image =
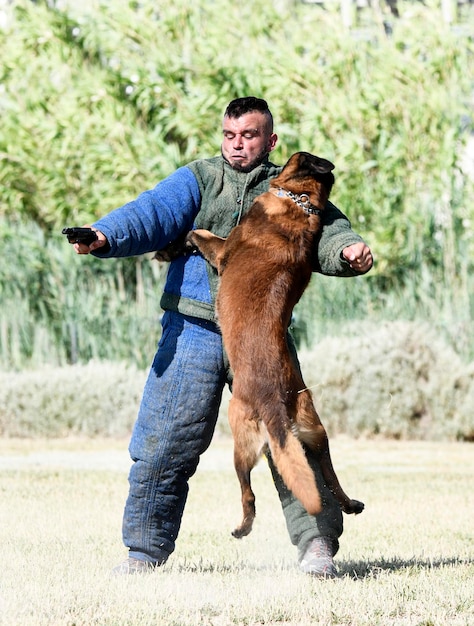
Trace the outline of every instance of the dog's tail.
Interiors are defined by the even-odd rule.
[[[317,486],[315,476],[309,464],[303,446],[290,428],[284,432],[275,432],[271,422],[267,424],[268,440],[272,459],[286,486],[302,504],[309,514],[315,515],[321,512],[322,508],[321,496]]]

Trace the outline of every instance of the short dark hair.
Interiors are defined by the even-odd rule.
[[[248,113],[256,111],[263,113],[267,116],[271,124],[271,128],[273,128],[273,117],[266,101],[263,99],[251,96],[243,97],[232,100],[228,105],[225,111],[224,116],[232,118],[238,118]]]

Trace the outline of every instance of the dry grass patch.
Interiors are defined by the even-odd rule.
[[[93,625],[107,626],[182,625],[276,624],[455,626],[467,626],[474,623],[472,522],[474,506],[469,489],[474,471],[474,458],[470,444],[446,443],[368,441],[337,438],[331,443],[335,465],[348,491],[366,502],[366,510],[360,517],[345,517],[345,530],[337,560],[341,577],[334,581],[314,580],[299,573],[295,563],[295,550],[289,543],[279,503],[264,461],[253,474],[259,514],[252,535],[238,542],[229,535],[240,515],[239,488],[232,466],[230,441],[216,438],[191,483],[191,491],[176,552],[162,569],[148,576],[111,578],[108,571],[125,556],[120,540],[121,517],[127,490],[128,459],[125,442],[74,440],[36,443],[1,440],[0,490],[4,504],[0,511],[0,556],[3,568],[0,590],[0,623],[10,626]]]

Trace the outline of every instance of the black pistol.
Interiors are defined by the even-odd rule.
[[[97,233],[90,228],[78,227],[72,227],[70,228],[65,228],[62,230],[62,234],[67,236],[68,242],[72,244],[77,243],[81,243],[89,245],[97,239]]]

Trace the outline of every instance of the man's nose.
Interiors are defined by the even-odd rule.
[[[243,146],[243,144],[242,135],[239,133],[235,135],[233,142],[233,147],[236,148],[242,148]]]

